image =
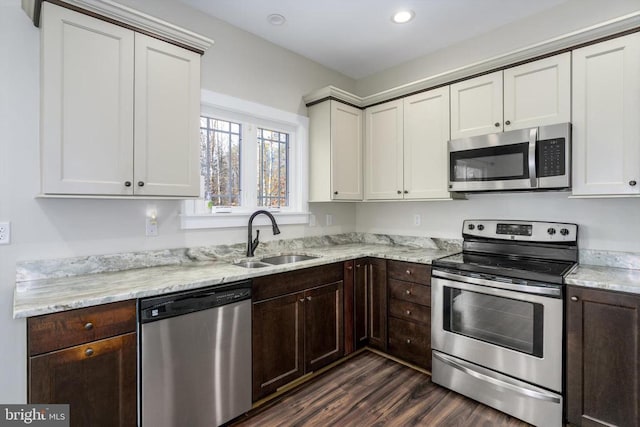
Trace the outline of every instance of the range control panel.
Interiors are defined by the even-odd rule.
[[[462,232],[463,236],[469,236],[505,240],[527,241],[534,242],[576,242],[578,228],[577,224],[551,222],[508,220],[489,220],[480,219],[476,220],[465,220],[463,223],[463,228]]]

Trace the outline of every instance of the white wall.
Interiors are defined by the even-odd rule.
[[[465,219],[512,219],[550,221],[574,223],[579,225],[579,248],[589,249],[640,252],[640,198],[580,199],[569,199],[567,192],[541,192],[539,193],[486,193],[469,195],[467,200],[440,201],[436,202],[376,203],[365,203],[357,205],[356,210],[357,231],[368,232],[461,239],[462,222]],[[421,226],[413,226],[415,214],[421,215]]]
[[[357,81],[355,94],[366,96],[451,70],[537,43],[580,29],[640,10],[640,2],[636,0],[567,0],[566,2],[540,13],[524,19],[517,23],[504,26],[486,33],[471,40],[465,41],[413,60]]]
[[[0,248],[0,403],[18,403],[26,401],[26,354],[25,321],[11,319],[16,260],[54,258],[155,249],[243,242],[246,238],[246,228],[222,230],[181,230],[178,216],[181,206],[180,201],[34,199],[39,190],[39,31],[35,28],[21,9],[19,0],[0,0],[0,221],[12,221],[12,243]],[[197,16],[193,18],[198,30],[206,28],[209,36],[216,39],[217,44],[205,56],[202,73],[206,88],[299,114],[303,95],[318,87],[337,83],[349,86],[350,80],[308,60],[225,25]],[[314,204],[310,208],[318,219],[317,227],[297,226],[282,226],[281,238],[285,239],[322,234],[333,234],[355,230],[355,208],[352,204]],[[159,236],[146,238],[144,232],[144,220],[148,204],[156,205],[159,217]],[[258,51],[269,56],[261,66],[253,61]],[[228,52],[233,50],[237,53],[217,64],[222,50]],[[324,220],[326,212],[333,214],[333,225],[326,228]],[[261,237],[266,241],[272,238],[267,226]],[[178,15],[188,24],[192,14]]]

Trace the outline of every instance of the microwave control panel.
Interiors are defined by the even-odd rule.
[[[556,139],[550,139],[539,141],[537,143],[537,177],[543,177],[560,176],[565,175],[566,149],[565,138],[558,138]]]

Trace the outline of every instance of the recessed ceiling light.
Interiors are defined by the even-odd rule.
[[[392,21],[399,24],[406,23],[410,21],[414,18],[415,14],[412,10],[401,10],[403,11],[399,11],[392,16]]]
[[[271,14],[267,16],[267,21],[271,24],[276,26],[280,26],[284,24],[286,22],[286,18],[283,15],[279,14]]]

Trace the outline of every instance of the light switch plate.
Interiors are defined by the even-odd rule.
[[[0,222],[0,244],[10,244],[10,239],[11,233],[10,226],[10,222]]]

